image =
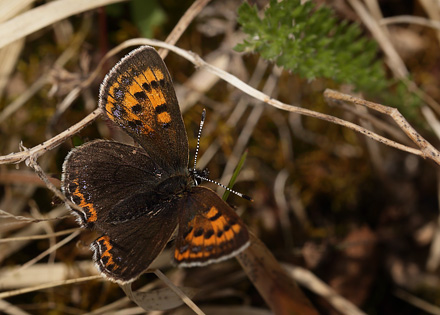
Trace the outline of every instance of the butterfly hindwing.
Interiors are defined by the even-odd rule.
[[[225,202],[213,191],[205,187],[197,186],[199,187],[193,187],[189,195],[181,201],[179,208],[182,212],[179,224],[179,232],[176,241],[176,247],[174,257],[175,262],[181,266],[191,267],[192,266],[199,266],[226,259],[235,255],[244,249],[249,245],[249,237],[247,229],[241,219],[229,205]]]
[[[188,142],[185,128],[171,78],[163,61],[154,48],[146,45],[132,51],[118,62],[104,79],[100,91],[100,106],[109,118],[121,127],[143,147],[153,159],[162,166],[178,171],[188,168]]]
[[[91,244],[91,248],[94,253],[93,257],[95,264],[100,272],[107,278],[115,282],[124,283],[132,282],[142,274],[163,249],[169,240],[177,225],[177,216],[175,215],[173,205],[168,205],[155,209],[155,211],[133,220],[122,223],[114,224],[108,227],[105,234],[100,237]]]

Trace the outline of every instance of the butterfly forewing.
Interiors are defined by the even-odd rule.
[[[100,106],[109,118],[121,127],[140,144],[157,163],[164,167],[179,171],[186,170],[188,163],[188,141],[180,110],[170,75],[163,61],[155,50],[148,46],[143,46],[131,52],[126,56],[111,70],[102,83],[100,91]]]

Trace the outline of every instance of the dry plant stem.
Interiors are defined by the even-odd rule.
[[[73,102],[80,94],[83,89],[91,84],[101,72],[101,70],[108,59],[129,46],[123,43],[110,51],[104,56],[96,68],[88,78],[77,87],[72,90],[64,99],[58,108],[56,113],[51,120],[52,122],[57,120],[59,116],[67,110]],[[171,44],[175,44],[189,24],[206,5],[211,0],[198,0],[189,8],[170,34],[165,41]],[[164,60],[169,51],[162,49],[159,53]],[[81,34],[85,34],[87,32],[81,32]]]
[[[370,122],[377,128],[391,135],[397,140],[406,145],[411,145],[412,143],[401,131],[398,127],[392,126],[386,121],[381,120],[372,115],[367,111],[361,111],[357,108],[353,108],[353,106],[343,103],[337,105],[342,105],[343,111],[350,112],[355,115],[359,118],[364,119]]]
[[[188,26],[201,11],[211,0],[196,0],[185,13],[181,18],[172,31],[167,37],[165,41],[170,44],[175,45],[176,43]],[[168,50],[160,49],[158,53],[164,60],[168,53]]]
[[[114,3],[126,1],[127,0],[96,0],[92,1],[88,0],[60,0],[47,3],[25,12],[1,24],[0,25],[0,48],[18,39],[22,38],[39,30],[56,22],[76,14],[94,9],[103,6]]]
[[[26,161],[27,165],[33,168],[42,181],[45,183],[46,187],[50,190],[60,199],[66,204],[67,204],[73,209],[75,209],[82,212],[82,208],[75,204],[65,197],[65,195],[59,191],[46,175],[43,170],[40,166],[36,161],[36,156],[34,155],[30,155],[30,156]],[[90,115],[86,117],[86,118],[90,116]]]
[[[35,94],[49,81],[49,71],[44,74],[36,81],[22,94],[14,101],[8,105],[0,114],[0,123],[2,122],[16,111],[28,101]],[[62,68],[78,51],[85,39],[91,26],[90,25],[89,19],[86,18],[82,24],[81,29],[78,34],[74,38],[70,44],[57,59],[53,64],[53,69]],[[60,111],[58,108],[57,111],[51,119],[53,121],[55,117],[59,116]]]
[[[408,75],[408,71],[404,63],[391,43],[389,39],[376,21],[372,17],[367,10],[362,2],[358,0],[347,0],[361,18],[363,22],[374,36],[375,37],[386,56],[391,69],[397,78],[403,78]]]
[[[25,289],[21,289],[3,292],[0,292],[0,299],[3,299],[27,293],[56,287],[71,284],[89,281],[91,280],[95,280],[102,279],[102,275],[98,275],[96,276],[92,276],[80,278],[73,279],[69,280],[57,281],[45,284],[32,287],[29,287]]]
[[[394,291],[394,295],[405,302],[410,304],[422,310],[427,313],[432,314],[440,315],[440,307],[437,306],[429,303],[401,289],[397,289]]]
[[[240,99],[230,115],[225,124],[230,127],[235,127],[244,114],[249,104],[249,98],[245,95],[241,95]],[[203,154],[198,160],[198,167],[203,170],[215,155],[220,147],[220,141],[217,139],[213,141]],[[248,84],[251,86],[257,86],[261,82],[262,78],[266,71],[268,64],[264,62],[264,60],[260,58],[253,72]]]
[[[53,246],[52,246],[45,251],[40,254],[36,257],[24,264],[18,269],[14,272],[19,272],[34,264],[43,258],[47,255],[53,252],[59,248],[66,244],[79,235],[82,232],[79,230],[77,230],[67,237]]]
[[[133,39],[125,42],[111,51],[107,55],[112,54],[126,47],[138,45],[153,45],[166,48],[178,54],[193,63],[198,67],[201,67],[214,74],[246,93],[261,101],[280,109],[320,119],[344,126],[355,131],[363,134],[375,140],[398,149],[433,160],[440,165],[439,152],[410,127],[409,125],[396,109],[391,108],[376,104],[372,108],[388,114],[393,117],[396,121],[422,150],[419,150],[405,146],[390,140],[352,123],[338,118],[313,111],[307,109],[286,104],[274,99],[252,87],[246,84],[234,76],[203,61],[198,55],[160,41],[148,39]],[[51,139],[35,147],[24,152],[16,153],[0,157],[0,164],[13,163],[18,163],[24,161],[30,156],[36,154],[40,156],[46,151],[53,148],[94,120],[101,113],[98,108],[77,124]],[[326,95],[336,94],[335,91],[328,90]],[[375,104],[369,102],[366,104]]]
[[[432,148],[426,152],[422,152],[425,148],[421,147],[422,151],[402,145],[383,137],[357,125],[347,121],[337,118],[333,116],[327,115],[310,110],[283,103],[253,88],[231,74],[206,63],[197,55],[193,53],[159,41],[146,39],[127,40],[127,44],[132,41],[143,44],[165,47],[192,62],[197,66],[205,69],[217,75],[224,80],[246,93],[277,108],[288,111],[320,119],[344,126],[355,131],[366,135],[375,140],[403,151],[424,157],[430,158],[440,165],[439,152],[425,141],[426,147]],[[383,108],[387,108],[391,109],[391,115],[400,115],[405,122],[404,126],[409,128],[408,124],[396,109],[391,108],[379,105]]]
[[[440,115],[440,104],[429,95],[423,91],[412,81],[407,78],[409,73],[403,61],[397,52],[390,39],[385,28],[380,26],[378,21],[375,20],[367,10],[361,1],[357,0],[348,0],[350,4],[376,39],[385,54],[387,58],[387,62],[395,77],[402,81],[410,92],[414,93],[429,105],[434,110]]]
[[[0,124],[16,111],[20,108],[46,84],[48,80],[48,75],[43,75],[36,81],[23,93],[15,100],[4,108],[4,109],[0,114]]]
[[[352,315],[365,315],[365,313],[360,310],[353,304],[338,294],[329,286],[321,280],[308,270],[303,268],[285,264],[282,266],[284,266],[296,281],[306,287],[313,292],[321,296],[327,300],[334,308],[343,314]]]
[[[430,19],[435,21],[435,20],[439,21],[440,19],[440,2],[437,0],[418,0],[419,3],[425,12],[426,14]],[[439,41],[440,43],[440,33],[438,30],[436,33],[437,37],[437,41]]]
[[[273,190],[273,194],[278,208],[279,218],[279,223],[282,229],[283,238],[285,243],[283,246],[289,250],[294,247],[294,241],[292,233],[292,227],[290,223],[289,214],[289,204],[286,197],[286,183],[290,173],[287,169],[282,169],[278,174],[275,179]]]
[[[387,115],[391,117],[402,130],[421,150],[414,149],[394,142],[371,132],[367,135],[371,138],[404,151],[406,151],[423,157],[432,159],[435,162],[440,165],[440,152],[422,137],[405,119],[396,108],[389,107],[368,101],[332,90],[328,89],[323,93],[326,99],[337,101],[345,101],[364,106],[366,107]]]
[[[31,315],[31,314],[22,310],[18,307],[12,304],[11,304],[4,300],[0,300],[0,313],[2,314],[21,315]]]
[[[133,39],[125,42],[108,53],[107,55],[111,55],[118,51],[130,46],[141,45],[152,45],[166,48],[185,58],[196,65],[218,76],[232,85],[255,98],[275,107],[284,110],[307,116],[316,118],[344,126],[355,131],[363,134],[375,140],[398,149],[433,160],[440,165],[439,152],[416,133],[409,125],[396,109],[391,108],[375,104],[374,108],[392,116],[399,116],[397,121],[400,126],[406,129],[407,134],[411,134],[411,139],[421,146],[422,151],[399,144],[352,123],[338,118],[313,111],[307,109],[286,104],[274,99],[254,88],[248,85],[234,76],[203,61],[198,55],[160,41],[148,39]],[[30,156],[36,154],[40,156],[46,151],[55,147],[66,139],[80,130],[86,125],[94,120],[101,112],[97,109],[77,124],[49,140],[35,147],[24,152],[16,153],[0,157],[0,164],[13,163],[18,163],[24,161]],[[336,94],[335,91],[328,90],[326,95]]]
[[[36,176],[35,172],[22,170],[7,170],[7,171],[0,173],[0,184],[18,184],[33,185],[39,187],[45,187],[44,183]],[[60,187],[60,180],[55,178],[51,178],[49,179],[56,187]]]
[[[184,303],[188,305],[196,314],[200,315],[204,315],[205,313],[179,288],[172,283],[158,268],[154,272],[156,276],[160,279],[171,289],[181,298]]]
[[[231,176],[240,158],[243,153],[250,138],[264,110],[264,104],[258,102],[253,108],[238,138],[234,147],[231,155],[228,159],[227,163],[224,169],[221,182],[224,182],[225,178]],[[265,94],[272,94],[276,89],[279,77],[283,71],[278,67],[274,67],[269,77],[265,83],[263,90]]]
[[[437,30],[440,31],[440,21],[431,20],[426,18],[414,16],[407,15],[403,15],[401,16],[388,17],[379,21],[380,25],[385,25],[402,23],[415,24],[432,28]]]
[[[95,309],[89,313],[84,314],[86,315],[91,315],[106,314],[115,313],[117,309],[118,310],[130,303],[131,303],[131,301],[127,295],[126,296],[119,299],[115,301],[105,305],[97,309]],[[156,287],[158,283],[161,280],[155,280],[138,289],[137,292],[151,291],[155,286]]]
[[[431,108],[427,106],[423,106],[421,109],[421,111],[424,117],[430,126],[433,130],[437,137],[438,138],[440,138],[440,122],[435,114]]]
[[[64,231],[55,232],[51,234],[38,235],[22,237],[18,237],[6,238],[0,239],[0,243],[14,242],[21,241],[37,240],[50,238],[60,236],[74,232],[78,231],[80,229],[78,228],[72,228],[74,229],[62,230]]]
[[[37,218],[20,216],[14,215],[10,213],[0,209],[0,218],[9,218],[22,222],[15,222],[18,223],[37,223],[47,221],[60,220],[65,218],[68,216],[64,217],[47,218]],[[0,244],[2,241],[2,239],[0,239]]]
[[[241,253],[237,255],[237,259],[252,282],[271,309],[276,315],[283,314],[295,314],[310,315],[318,313],[293,280],[279,264],[273,255],[259,239],[250,232],[251,245]]]
[[[96,109],[82,120],[76,124],[54,137],[30,149],[26,149],[20,152],[11,154],[4,156],[0,156],[0,164],[5,164],[18,163],[22,162],[31,157],[35,159],[44,154],[44,153],[53,149],[78,132],[96,119],[101,113],[101,109]]]
[[[14,253],[18,251],[28,244],[28,242],[31,240],[27,239],[25,241],[17,242],[7,244],[0,244],[0,263],[5,259]],[[43,232],[43,227],[39,224],[31,224],[22,229],[11,237],[24,237],[22,238],[30,237],[35,234]],[[66,206],[62,205],[50,211],[50,212],[47,216],[56,217],[63,215],[67,212]]]
[[[439,266],[440,262],[440,210],[437,219],[437,223],[435,226],[430,247],[430,251],[427,260],[426,264],[426,268],[429,272],[434,273]],[[440,203],[440,170],[437,170],[437,199]]]

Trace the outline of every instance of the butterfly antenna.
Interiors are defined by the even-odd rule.
[[[213,183],[225,189],[230,192],[239,196],[247,200],[253,201],[250,197],[244,194],[243,194],[231,189],[224,185],[220,183],[200,175],[198,173],[196,170],[197,157],[198,155],[200,143],[201,134],[204,124],[206,116],[206,109],[203,109],[197,139],[197,143],[195,153],[194,163],[194,167],[192,171],[194,177],[201,180]]]
[[[215,184],[225,189],[231,193],[238,195],[240,197],[250,201],[253,201],[252,198],[247,195],[241,193],[231,189],[228,187],[220,183],[205,177],[198,175],[200,174],[195,173],[194,176],[195,177],[201,180],[210,182]]]
[[[197,143],[196,148],[194,162],[194,171],[196,168],[197,158],[199,150],[201,134],[204,124],[206,116],[206,109],[203,109],[202,114],[202,115],[199,128],[197,139]]]

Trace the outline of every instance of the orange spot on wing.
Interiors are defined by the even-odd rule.
[[[107,260],[106,267],[108,267],[109,265],[113,265],[116,266],[112,269],[116,270],[119,266],[118,265],[114,263],[112,253],[111,255],[110,251],[112,248],[112,244],[111,246],[110,240],[108,236],[103,236],[97,240],[99,241],[97,242],[101,241],[103,242],[103,246],[104,246],[106,250],[102,253],[102,257],[108,257],[108,262]]]
[[[197,253],[191,253],[189,254],[190,258],[203,258],[203,256],[204,252],[202,251],[201,251]]]
[[[164,96],[161,90],[159,89],[152,89],[151,94],[152,100],[152,104],[154,108],[155,108],[161,105],[166,104],[166,101]]]
[[[151,105],[155,108],[166,103],[164,95],[160,88],[153,88],[151,83],[159,81],[163,79],[164,77],[163,73],[158,69],[151,70],[149,67],[143,74],[139,75],[134,78],[133,83],[130,87],[130,92],[133,96],[135,93],[140,91],[141,87],[144,83],[150,85],[151,89],[150,91],[146,91],[147,96]]]
[[[93,204],[86,201],[84,196],[79,190],[79,185],[78,180],[74,180],[73,182],[76,186],[75,190],[72,194],[77,197],[80,198],[80,202],[78,206],[84,209],[88,209],[88,210],[87,214],[90,215],[87,220],[89,222],[95,222],[97,219],[97,214],[95,209],[94,208]]]
[[[137,83],[143,77],[139,76],[135,78],[135,79],[129,87],[127,95],[127,97],[130,96],[131,102],[135,103],[134,106],[137,102],[137,101],[135,97],[134,98],[135,93],[143,91],[142,87]]]
[[[234,232],[230,229],[230,230],[224,232],[224,234],[223,234],[226,239],[226,241],[228,241],[234,238],[234,234],[235,236]]]
[[[204,242],[204,246],[206,246],[215,245],[216,243],[216,239],[213,234],[209,239],[205,239]]]
[[[185,252],[181,253],[179,252],[179,248],[178,250],[176,247],[174,256],[177,261],[180,261],[187,260],[189,256],[189,247]]]
[[[108,97],[108,99],[107,103],[105,107],[105,110],[109,118],[114,121],[115,119],[114,114],[113,116],[112,109],[114,108],[114,104],[110,101],[112,100],[111,97]]]
[[[149,82],[154,81],[156,81],[164,79],[164,75],[162,71],[160,69],[156,68],[152,70],[153,69],[149,68],[143,73],[145,77]]]
[[[208,212],[208,213],[205,214],[205,216],[209,219],[210,219],[217,215],[218,211],[218,209],[214,206],[212,206]]]
[[[235,225],[231,225],[233,226],[231,227],[234,233],[237,234],[242,230],[241,226],[238,224],[233,224]]]
[[[165,112],[161,113],[157,116],[158,122],[162,123],[163,124],[167,124],[171,122],[171,118],[168,112]]]

